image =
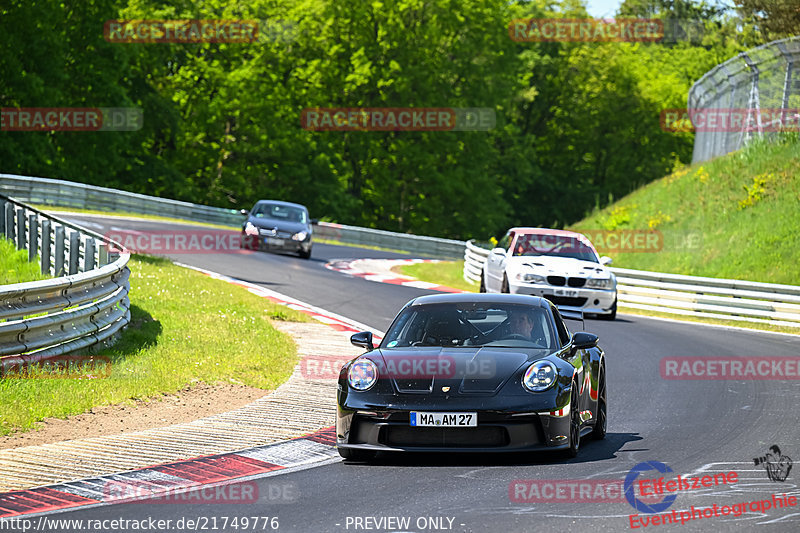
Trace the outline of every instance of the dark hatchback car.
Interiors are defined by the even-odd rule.
[[[606,371],[604,351],[597,347],[598,336],[585,332],[570,333],[559,310],[547,299],[525,295],[467,293],[423,296],[411,301],[400,311],[379,346],[373,347],[371,332],[353,334],[351,343],[369,350],[343,367],[338,379],[338,413],[336,427],[338,452],[346,459],[369,460],[379,451],[437,451],[484,452],[562,450],[570,457],[577,455],[581,438],[589,433],[600,440],[606,436]]]
[[[242,214],[248,217],[243,225],[241,237],[241,248],[253,250],[294,252],[304,259],[310,258],[312,246],[312,225],[318,221],[309,219],[308,209],[302,205],[288,202],[268,200],[259,200],[250,211],[242,210]]]

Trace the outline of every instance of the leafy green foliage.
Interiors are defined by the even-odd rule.
[[[488,238],[513,225],[564,225],[666,173],[691,158],[692,135],[663,132],[658,121],[662,108],[684,107],[690,85],[709,69],[747,47],[750,33],[738,34],[737,21],[711,3],[691,0],[627,0],[621,11],[630,15],[702,17],[705,25],[702,42],[653,43],[541,43],[512,41],[507,26],[515,18],[588,17],[580,1],[402,0],[396,2],[345,0],[255,0],[245,3],[226,0],[88,0],[81,2],[8,0],[0,10],[4,32],[0,32],[0,104],[4,107],[142,107],[145,127],[136,132],[0,132],[0,171],[73,180],[229,208],[249,207],[260,197],[305,202],[316,218],[399,231],[456,238]],[[301,110],[314,107],[481,107],[495,110],[498,125],[491,131],[434,132],[308,131],[300,127]],[[262,21],[262,33],[255,43],[113,43],[103,39],[103,22],[112,19],[245,19]]]

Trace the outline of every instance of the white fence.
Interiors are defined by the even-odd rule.
[[[800,286],[774,284],[735,280],[690,276],[616,268],[611,268],[617,278],[618,304],[623,307],[687,316],[705,317],[731,321],[740,321],[796,327],[800,327]],[[471,242],[467,242],[465,251],[464,278],[472,282],[479,282],[489,250],[476,246]]]

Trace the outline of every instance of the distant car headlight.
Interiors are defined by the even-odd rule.
[[[360,391],[365,391],[372,387],[377,380],[378,374],[376,365],[371,361],[367,359],[361,359],[353,364],[348,371],[348,384],[354,389]]]
[[[304,230],[299,232],[292,235],[292,240],[301,241],[302,241],[306,238],[308,234]]]
[[[551,363],[547,361],[539,361],[532,364],[525,373],[522,382],[525,388],[533,392],[542,392],[553,386],[557,382],[558,373],[556,367]]]
[[[587,280],[586,287],[593,288],[602,288],[600,289],[611,288],[613,285],[611,279],[591,279],[591,278]]]
[[[516,274],[516,280],[532,283],[543,283],[547,280],[545,277],[537,274],[529,273],[521,273]]]
[[[259,233],[258,228],[248,221],[245,226],[244,230],[245,234],[250,235],[256,235],[256,237]]]

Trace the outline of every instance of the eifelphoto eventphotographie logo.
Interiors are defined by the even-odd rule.
[[[782,454],[778,445],[772,445],[766,454],[762,456],[753,459],[755,466],[759,466],[765,468],[769,481],[778,482],[782,482],[787,479],[792,468],[793,463],[790,457]]]

